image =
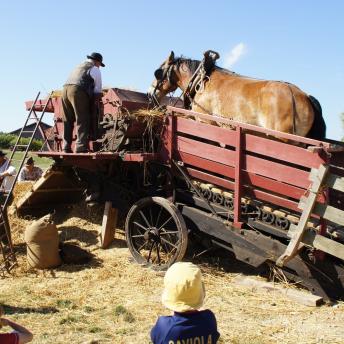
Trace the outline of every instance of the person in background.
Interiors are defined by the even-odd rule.
[[[16,173],[16,169],[10,164],[9,165],[8,160],[6,157],[6,153],[0,150],[0,193],[3,192],[7,192],[10,190],[15,178]]]
[[[18,179],[19,182],[24,181],[35,181],[39,179],[42,175],[43,173],[42,169],[34,165],[34,160],[32,157],[28,157],[26,161],[25,165],[21,170],[19,174]]]
[[[162,302],[166,307],[175,313],[171,316],[160,316],[151,331],[151,339],[154,344],[200,343],[209,344],[216,344],[220,335],[217,330],[217,324],[215,316],[211,310],[200,310],[203,304],[205,292],[200,269],[194,264],[187,262],[178,262],[171,266],[167,271],[164,278],[164,290],[162,296]]]
[[[8,319],[1,317],[0,320],[0,327],[4,326],[8,326],[12,328],[14,331],[10,333],[0,333],[0,343],[3,344],[22,344],[31,342],[33,338],[33,334],[28,330],[24,327]]]
[[[99,67],[105,67],[102,55],[95,52],[87,56],[87,60],[76,67],[70,75],[63,88],[62,101],[64,128],[64,152],[68,153],[72,152],[71,147],[72,141],[73,127],[75,120],[77,129],[76,153],[83,153],[88,151],[88,136],[90,131],[90,127],[93,104],[101,99],[102,93],[102,84],[101,73]]]

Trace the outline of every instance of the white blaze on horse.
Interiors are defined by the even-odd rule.
[[[307,94],[293,84],[278,81],[262,80],[242,76],[216,66],[215,61],[219,57],[218,53],[211,51],[206,51],[202,61],[188,59],[181,57],[175,58],[173,51],[154,73],[155,78],[148,92],[150,96],[158,102],[167,94],[181,88],[186,106],[197,112],[217,115],[239,121],[279,131],[320,140],[325,139],[326,127],[319,102],[313,97]]]

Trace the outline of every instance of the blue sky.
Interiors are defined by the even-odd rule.
[[[219,65],[226,66],[238,73],[260,78],[289,81],[316,97],[321,102],[328,129],[328,138],[341,139],[344,133],[339,116],[344,110],[344,27],[343,23],[344,1],[282,1],[203,1],[141,1],[137,0],[115,1],[100,1],[76,0],[9,2],[2,0],[0,4],[0,42],[2,61],[0,92],[0,115],[2,119],[0,131],[8,131],[21,127],[25,119],[24,101],[34,98],[39,90],[45,96],[50,90],[61,88],[71,69],[93,51],[98,51],[103,54],[106,67],[102,69],[103,86],[128,87],[145,92],[151,83],[154,71],[171,51],[199,60],[205,50],[212,49],[220,53]]]

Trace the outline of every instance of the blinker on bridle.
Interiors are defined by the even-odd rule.
[[[169,67],[164,69],[162,68],[157,69],[154,73],[154,75],[158,82],[157,83],[155,87],[151,96],[152,99],[155,104],[159,106],[160,104],[156,97],[156,90],[160,88],[161,86],[165,81],[166,80],[171,84],[173,84],[171,76],[175,61],[174,61],[168,66]]]

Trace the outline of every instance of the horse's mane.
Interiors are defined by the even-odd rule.
[[[182,56],[175,59],[175,60],[178,67],[182,64],[185,63],[190,70],[191,74],[193,74],[197,69],[201,61],[197,60],[193,60],[184,56]],[[241,75],[227,69],[215,65],[215,69],[227,74],[238,76],[242,76]]]
[[[178,67],[179,68],[181,64],[185,63],[190,70],[192,74],[196,71],[198,67],[201,62],[202,61],[197,60],[193,60],[189,58],[182,56],[175,59],[175,60]]]
[[[215,65],[215,69],[216,69],[224,73],[236,76],[242,76],[242,75],[237,73],[233,71],[231,71],[222,67],[216,66]]]

